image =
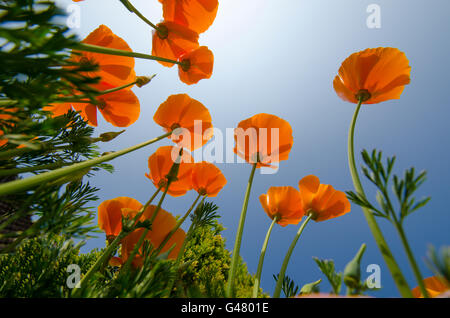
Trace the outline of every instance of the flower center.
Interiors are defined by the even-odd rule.
[[[198,193],[199,195],[204,196],[208,193],[207,192],[205,188],[199,188]]]
[[[107,104],[105,100],[101,98],[100,99],[99,97],[98,102],[96,105],[99,109],[103,110],[106,106]]]
[[[157,24],[157,34],[160,39],[166,39],[168,36],[169,32],[168,28],[164,25],[159,24],[158,26]]]
[[[185,72],[189,71],[190,67],[191,67],[191,63],[189,59],[184,59],[186,60],[182,60],[180,65],[182,70]]]
[[[355,93],[355,98],[359,101],[360,99],[363,103],[371,98],[371,96],[370,92],[366,89],[361,89],[356,95]]]

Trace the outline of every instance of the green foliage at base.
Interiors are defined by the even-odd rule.
[[[67,269],[70,264],[75,264],[79,266],[82,272],[86,272],[95,261],[101,252],[94,250],[87,254],[80,254],[80,244],[76,245],[71,241],[67,241],[62,237],[53,235],[51,236],[43,236],[36,238],[27,240],[16,250],[14,254],[0,254],[0,297],[63,297],[67,296],[70,290],[67,286],[66,282],[70,274]]]

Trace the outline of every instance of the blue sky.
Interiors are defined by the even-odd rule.
[[[186,93],[203,103],[210,110],[214,126],[223,130],[235,127],[242,120],[261,112],[271,113],[289,121],[293,129],[294,143],[289,160],[281,163],[279,171],[271,175],[256,174],[246,220],[241,254],[251,273],[255,273],[262,243],[270,221],[262,209],[258,197],[271,186],[290,185],[296,187],[300,178],[310,174],[317,175],[321,181],[343,191],[353,190],[347,162],[347,131],[355,106],[339,99],[333,89],[332,82],[342,61],[352,53],[372,47],[387,46],[395,47],[406,53],[411,65],[411,84],[406,87],[401,99],[363,107],[356,129],[355,151],[380,149],[388,156],[397,155],[396,173],[402,174],[405,169],[414,166],[419,170],[428,170],[428,180],[417,193],[417,197],[432,196],[431,203],[406,219],[406,233],[425,277],[432,275],[423,262],[430,243],[437,247],[449,244],[450,215],[447,203],[450,192],[447,182],[450,178],[449,124],[449,82],[450,66],[448,62],[450,43],[448,36],[450,3],[446,0],[423,1],[415,0],[341,0],[244,0],[221,0],[214,25],[200,36],[200,44],[208,46],[215,55],[214,73],[211,78],[190,86],[179,81],[176,68],[166,68],[153,61],[136,60],[137,75],[158,74],[152,83],[141,89],[134,89],[141,102],[140,119],[113,142],[102,145],[101,151],[117,150],[160,135],[163,130],[151,120],[157,108],[171,94]],[[333,259],[341,271],[363,243],[368,245],[363,261],[363,278],[368,276],[364,269],[370,264],[380,264],[382,290],[370,294],[379,297],[398,297],[398,293],[370,232],[360,207],[352,204],[352,211],[345,216],[325,222],[308,224],[294,252],[287,273],[299,285],[323,278],[312,258]],[[126,10],[119,1],[87,0],[80,3],[81,27],[73,30],[82,39],[101,24],[107,25],[137,52],[151,53],[151,28]],[[155,189],[144,175],[147,170],[147,159],[159,146],[171,143],[164,141],[111,162],[117,170],[114,174],[101,172],[89,181],[101,189],[99,202],[119,196],[131,196],[144,203]],[[218,164],[229,182],[214,201],[219,207],[228,249],[232,250],[250,165],[242,164]],[[271,237],[262,276],[262,288],[271,295],[275,285],[272,274],[278,273],[285,254],[297,230],[296,226],[280,227],[276,225]],[[417,286],[393,226],[380,219],[379,224],[411,287]],[[155,24],[162,19],[161,5],[157,0],[133,0],[133,4]],[[194,192],[180,198],[167,198],[163,207],[174,214],[183,214],[195,198]],[[378,4],[381,10],[381,29],[371,29],[366,26],[367,8],[371,4]],[[119,130],[99,117],[98,133]],[[104,236],[88,241],[84,251],[104,245]],[[363,180],[369,196],[374,197],[372,186]],[[329,284],[322,283],[322,291],[330,291]],[[64,8],[74,2],[60,0]]]

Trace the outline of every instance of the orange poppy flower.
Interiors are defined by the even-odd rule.
[[[165,21],[156,25],[158,30],[153,31],[152,46],[152,55],[177,61],[180,56],[199,47],[198,40],[198,34],[195,32],[183,26],[173,22]],[[171,67],[175,64],[166,62],[158,61],[161,64],[167,67]]]
[[[172,146],[163,146],[158,148],[156,152],[149,157],[148,161],[148,165],[150,172],[144,175],[151,180],[155,186],[159,188],[160,186],[164,187],[167,183],[167,176],[179,154],[180,148]],[[188,191],[192,189],[191,172],[192,174],[192,164],[194,161],[191,155],[184,151],[181,157],[181,161],[177,177],[177,181],[171,183],[168,189],[167,193],[175,197],[184,195]]]
[[[90,61],[99,65],[99,69],[94,72],[90,72],[83,75],[94,77],[101,77],[101,80],[114,87],[118,87],[132,82],[135,80],[136,76],[134,69],[135,62],[133,57],[119,56],[88,52],[83,52],[80,54],[72,54],[71,59],[78,62]],[[116,35],[105,25],[100,25],[97,29],[90,33],[82,42],[83,43],[132,52],[132,50],[124,40]]]
[[[429,296],[433,298],[438,296],[449,290],[450,290],[450,287],[443,283],[438,277],[433,276],[431,277],[425,278],[423,281],[425,285],[425,289],[426,289],[429,295]],[[413,296],[416,298],[423,298],[423,296],[421,292],[419,287],[418,286],[413,289],[412,290]]]
[[[170,95],[167,100],[160,105],[153,118],[156,123],[164,128],[165,131],[176,131],[169,137],[179,146],[188,149],[192,151],[203,146],[213,136],[212,121],[211,116],[208,110],[203,104],[196,100],[191,98],[186,94]],[[181,132],[181,134],[176,133]]]
[[[213,71],[214,57],[213,53],[205,46],[202,46],[198,48],[185,53],[179,57],[180,62],[184,64],[179,66],[179,76],[181,81],[188,85],[194,84],[198,82],[203,79],[207,79],[211,77]]]
[[[192,171],[192,180],[193,188],[201,195],[206,195],[209,197],[215,197],[227,183],[226,179],[219,168],[213,164],[208,162],[203,161],[199,163],[194,163]]]
[[[218,8],[218,0],[158,0],[162,3],[163,9],[163,15],[165,20],[174,22],[187,27],[198,33],[201,33],[205,31],[211,26],[215,19]]]
[[[283,160],[287,160],[293,144],[292,128],[288,122],[274,115],[261,113],[240,122],[234,132],[235,144],[234,152],[240,157],[250,163],[255,163],[258,161],[257,168],[263,166],[268,167],[272,164]]]
[[[346,101],[353,103],[359,103],[359,98],[363,98],[363,104],[373,104],[378,103],[392,99],[399,99],[405,85],[410,84],[410,69],[409,62],[404,53],[397,49],[388,47],[386,48],[380,47],[366,50],[352,54],[343,62],[336,77],[333,82],[334,88],[339,97]]]
[[[150,230],[146,235],[146,239],[152,244],[154,248],[158,248],[159,246],[169,233],[176,225],[177,221],[173,215],[161,208],[160,208]],[[122,240],[121,257],[119,258],[114,258],[110,264],[117,266],[125,263],[142,235],[144,228],[139,228],[128,235]],[[186,234],[180,227],[171,237],[162,249],[160,253],[165,253],[175,244],[174,249],[169,253],[168,258],[171,259],[175,259],[180,251],[181,247],[186,236]],[[140,220],[146,220],[151,219],[157,206],[150,205],[145,210]],[[143,266],[143,256],[138,254],[132,262],[135,267]],[[131,216],[135,216],[138,211],[127,211]],[[142,247],[140,251],[142,254]]]
[[[117,197],[117,198],[109,200],[104,201],[99,205],[98,210],[98,224],[99,228],[105,232],[107,237],[114,237],[118,235],[122,229],[122,216],[125,215],[124,209],[140,210],[143,206],[141,203],[134,199],[129,197]]]
[[[259,198],[262,206],[267,215],[273,220],[277,215],[278,219],[277,223],[283,227],[289,224],[298,224],[304,215],[304,211],[302,207],[302,203],[299,191],[290,186],[284,186],[280,187],[270,187],[267,194],[262,194]]]
[[[306,214],[312,213],[313,215],[312,219],[318,222],[341,216],[349,212],[351,208],[350,204],[344,192],[336,190],[330,185],[320,184],[320,179],[313,175],[309,175],[299,181],[300,195],[302,199],[303,208]]]
[[[81,116],[92,126],[97,126],[97,108],[105,119],[108,122],[117,127],[127,127],[134,123],[139,118],[140,112],[140,102],[134,93],[128,89],[120,89],[122,90],[98,96],[97,99],[100,103],[99,105],[95,105],[87,103],[61,103],[48,106],[43,108],[44,110],[52,112],[52,116],[59,116],[68,112],[73,107],[74,111],[79,111]],[[112,87],[104,82],[94,86],[100,91],[112,88]]]

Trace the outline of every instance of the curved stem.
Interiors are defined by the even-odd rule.
[[[244,226],[248,204],[252,185],[257,163],[254,163],[251,172],[248,183],[242,208],[237,232],[233,252],[229,273],[226,289],[226,297],[232,297],[234,285],[234,279],[238,265],[239,255]]]
[[[146,23],[150,26],[156,30],[158,30],[157,26],[155,25],[151,22],[143,15],[127,0],[120,0],[129,11],[134,13]]]
[[[50,171],[26,178],[0,184],[0,196],[11,194],[27,190],[38,185],[73,174],[101,163],[106,162],[154,143],[171,135],[172,131],[158,137],[125,149],[95,158]]]
[[[275,216],[267,232],[261,251],[259,260],[256,274],[255,279],[252,297],[257,299],[258,295],[261,275],[266,251],[268,243],[274,224],[279,220],[279,216]]]
[[[429,298],[429,294],[425,287],[421,273],[417,264],[410,246],[403,229],[402,225],[396,222],[395,227],[400,237],[406,253],[416,279],[418,283],[419,288],[424,298]]]
[[[313,214],[310,214],[302,224],[299,229],[291,244],[282,264],[279,275],[278,276],[277,282],[273,296],[273,298],[279,298],[280,296],[283,280],[284,282],[285,273],[293,251],[304,229],[311,218],[312,218]]]
[[[390,271],[394,281],[402,297],[412,297],[411,291],[402,273],[389,248],[377,223],[373,214],[369,209],[362,207],[363,212],[373,236]],[[362,99],[360,99],[359,103],[358,103],[350,125],[348,139],[348,155],[349,167],[355,189],[359,195],[365,198],[365,195],[356,167],[354,152],[354,133],[356,122],[362,103]]]
[[[112,55],[132,57],[144,59],[153,60],[171,63],[181,65],[181,66],[186,65],[181,62],[173,60],[155,56],[146,54],[110,48],[94,45],[83,43],[79,43],[74,46],[74,50],[77,50],[103,54]]]

